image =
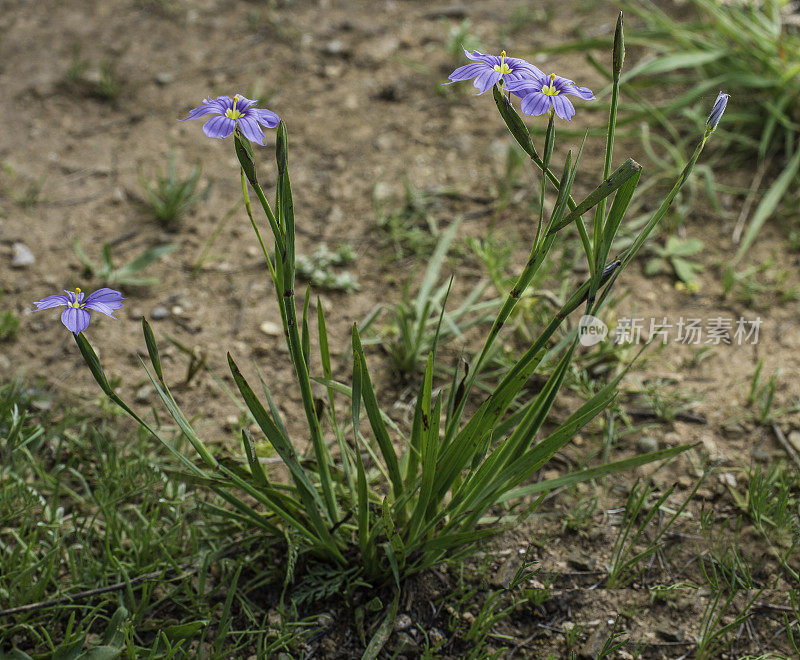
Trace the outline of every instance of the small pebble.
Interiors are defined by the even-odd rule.
[[[642,436],[638,442],[638,447],[641,453],[648,453],[653,452],[658,450],[658,441],[654,437],[650,436]]]
[[[338,205],[333,205],[327,217],[328,224],[338,224],[346,220],[346,216],[342,208]]]
[[[397,641],[397,650],[401,652],[410,653],[416,653],[419,649],[418,645],[412,637],[406,633],[402,632],[398,634]]]
[[[147,403],[150,399],[151,395],[154,391],[154,388],[150,385],[144,385],[138,389],[135,395],[135,401],[138,403]]]
[[[340,55],[345,54],[346,51],[344,43],[340,40],[336,39],[328,42],[324,45],[323,50],[326,54],[331,55]]]
[[[587,556],[576,550],[571,552],[568,556],[567,561],[572,567],[580,571],[590,571],[594,570],[596,566],[595,561],[591,557]]]
[[[265,321],[260,325],[260,329],[264,334],[272,336],[279,336],[283,334],[283,330],[282,326],[275,323],[269,321]]]
[[[411,617],[407,614],[400,614],[395,621],[394,627],[395,631],[403,631],[408,629],[411,627],[412,623]]]
[[[32,252],[28,246],[20,242],[15,242],[12,247],[13,253],[11,262],[11,266],[17,268],[24,268],[33,265],[35,262],[35,258]]]
[[[435,647],[445,641],[445,637],[441,630],[437,628],[431,628],[428,632],[428,637],[431,645]]]
[[[753,460],[760,462],[767,462],[770,457],[767,452],[760,448],[754,448],[751,453]]]
[[[373,188],[373,198],[375,202],[379,204],[391,201],[394,196],[394,191],[392,186],[386,182],[378,181]]]
[[[682,632],[667,621],[663,620],[658,625],[656,631],[657,635],[666,642],[673,642],[673,643],[682,641],[683,637]]]
[[[800,452],[800,431],[795,430],[788,433],[787,440],[796,451]]]
[[[169,314],[169,310],[166,307],[160,306],[153,309],[151,313],[151,319],[158,321],[167,318]]]
[[[156,73],[155,78],[156,83],[160,85],[167,85],[175,81],[175,76],[173,73],[164,71]]]

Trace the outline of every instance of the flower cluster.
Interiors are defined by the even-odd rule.
[[[538,116],[552,110],[560,118],[570,121],[576,112],[572,103],[566,96],[570,95],[589,100],[596,98],[591,90],[577,85],[571,80],[552,74],[548,75],[525,60],[507,57],[504,50],[499,57],[474,51],[471,53],[465,50],[466,57],[475,62],[458,68],[449,75],[450,83],[474,78],[474,85],[481,94],[495,85],[502,85],[505,89],[521,98],[521,110],[527,115]]]

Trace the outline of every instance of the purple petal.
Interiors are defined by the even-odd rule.
[[[198,118],[209,114],[216,113],[221,114],[222,112],[220,108],[213,102],[208,102],[191,110],[188,116],[181,121],[186,121]]]
[[[243,113],[254,105],[256,101],[247,98],[240,94],[236,94],[235,97],[237,99],[236,106],[239,111]]]
[[[124,299],[118,291],[108,288],[101,288],[89,295],[84,303],[84,307],[98,311],[113,318],[113,311],[122,307]]]
[[[89,313],[83,309],[69,307],[63,311],[61,317],[62,323],[72,332],[79,333],[85,330],[88,326],[91,318]]]
[[[233,133],[236,123],[233,119],[220,115],[214,117],[206,122],[203,127],[203,131],[208,137],[221,139],[229,136]]]
[[[117,319],[113,315],[113,311],[118,308],[102,302],[94,301],[96,302],[85,303],[84,307],[90,309],[100,312],[112,318]]]
[[[61,294],[55,294],[47,297],[39,301],[32,303],[38,307],[36,311],[64,305],[68,305],[71,301],[69,297]]]
[[[707,130],[714,131],[716,128],[724,112],[731,94],[720,91],[710,114],[707,120]]]
[[[512,70],[512,75],[520,75],[520,77],[535,78],[540,78],[546,76],[539,68],[523,59],[517,58],[511,58],[507,57],[505,61]]]
[[[481,53],[476,50],[471,53],[461,46],[467,58],[471,60],[476,61],[482,62],[491,66],[493,66],[500,63],[500,58],[496,56]]]
[[[251,117],[242,117],[238,119],[238,125],[243,135],[251,141],[263,146],[264,144],[263,140],[264,135],[256,119]]]
[[[564,94],[561,94],[551,97],[554,109],[556,114],[563,119],[564,119],[570,122],[575,113],[574,107],[568,98]]]
[[[88,295],[84,304],[99,302],[104,304],[113,309],[117,309],[123,306],[122,300],[124,299],[119,291],[109,288],[103,288],[99,289]]]
[[[275,128],[280,122],[279,116],[275,113],[267,109],[255,109],[250,111],[256,113],[256,118],[259,123],[269,128]]]
[[[595,98],[591,90],[585,87],[579,87],[571,81],[566,81],[560,85],[558,81],[556,83],[556,88],[563,94],[568,94],[577,96],[585,100],[590,100]]]
[[[521,109],[524,114],[531,116],[540,116],[549,110],[551,106],[551,99],[556,97],[551,97],[539,91],[533,91],[522,98]]]
[[[504,78],[504,86],[506,90],[512,92],[521,97],[523,97],[529,93],[534,92],[541,92],[542,88],[546,84],[545,79],[534,79],[517,76],[510,74]]]
[[[451,73],[448,77],[449,80],[454,81],[460,81],[472,79],[487,69],[487,65],[482,63],[471,63],[458,68]]]
[[[479,94],[483,93],[494,86],[502,77],[503,74],[492,69],[485,69],[481,74],[477,76],[473,84],[479,90]]]

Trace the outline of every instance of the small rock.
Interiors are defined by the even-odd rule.
[[[275,323],[269,321],[265,321],[260,325],[260,329],[264,334],[272,336],[279,336],[283,334],[283,327]]]
[[[377,137],[375,141],[375,145],[378,150],[386,152],[394,151],[395,147],[395,141],[391,134],[386,133],[382,133]]]
[[[471,154],[474,149],[473,141],[471,137],[465,134],[461,134],[456,136],[452,139],[451,144],[455,147],[459,154],[464,155]]]
[[[175,81],[175,75],[170,72],[163,71],[163,72],[157,72],[154,78],[156,83],[163,86],[167,85]]]
[[[11,262],[11,266],[17,268],[24,268],[33,265],[35,262],[35,258],[32,252],[28,246],[20,242],[15,242],[12,247],[13,253]]]
[[[151,319],[156,321],[166,319],[169,315],[169,311],[166,307],[158,306],[151,311]]]
[[[407,614],[400,614],[395,621],[394,628],[395,631],[403,631],[408,629],[411,627],[412,623],[411,617]]]
[[[442,631],[435,627],[428,630],[428,638],[432,646],[437,646],[445,641],[445,637]]]
[[[715,498],[715,494],[709,488],[705,487],[701,487],[696,493],[696,497],[702,500],[711,501]]]
[[[135,402],[142,404],[149,402],[151,396],[154,392],[154,388],[150,385],[144,385],[138,389],[135,395]]]
[[[326,43],[323,48],[323,52],[329,55],[342,55],[346,53],[346,48],[344,43],[341,40],[335,39]]]
[[[339,205],[333,205],[327,217],[327,222],[330,224],[337,224],[342,222],[346,220],[346,216],[343,210]]]
[[[737,481],[735,477],[732,473],[727,472],[720,475],[719,474],[720,482],[733,488],[737,488]]]
[[[567,560],[570,565],[580,571],[592,571],[596,568],[594,560],[590,557],[586,556],[578,551],[573,551],[568,556]]]
[[[800,431],[795,430],[788,433],[787,440],[796,451],[800,452]]]
[[[395,53],[400,48],[400,41],[394,35],[388,35],[378,39],[371,43],[369,50],[371,56],[377,60],[385,60]]]
[[[406,633],[402,632],[398,634],[396,650],[402,653],[415,653],[419,650],[419,646],[411,636]]]
[[[703,435],[701,439],[703,446],[711,460],[715,462],[721,462],[726,460],[724,453],[720,450],[718,445],[712,437],[708,435]]]
[[[644,453],[648,453],[653,452],[658,450],[658,442],[655,437],[649,436],[642,436],[638,442],[638,447],[640,452]]]
[[[375,184],[373,191],[373,198],[376,203],[381,204],[391,201],[394,197],[394,191],[391,185],[385,182],[380,181]]]
[[[686,489],[690,488],[692,485],[692,478],[687,475],[681,475],[677,477],[677,482],[681,488]]]
[[[176,305],[171,308],[171,312],[172,314],[177,316],[183,313],[183,309],[180,305]]]
[[[683,635],[681,631],[674,627],[667,620],[662,620],[658,625],[656,631],[659,637],[660,637],[667,642],[679,642],[683,640]]]
[[[760,448],[754,448],[751,453],[751,457],[758,462],[767,462],[770,457],[767,452]]]

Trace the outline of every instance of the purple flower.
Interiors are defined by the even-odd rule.
[[[506,88],[522,98],[521,108],[524,114],[532,116],[540,116],[552,108],[559,117],[568,121],[574,116],[575,110],[567,95],[574,95],[586,100],[595,99],[594,94],[590,89],[578,86],[572,81],[553,74],[547,75],[541,73],[534,79],[520,79],[506,82]]]
[[[98,311],[114,319],[113,311],[122,307],[123,298],[120,292],[109,288],[102,288],[95,291],[84,298],[84,294],[79,287],[73,291],[65,291],[66,295],[59,294],[50,296],[34,303],[37,307],[36,311],[61,306],[68,307],[63,312],[61,318],[63,324],[73,333],[79,333],[85,330],[90,322],[90,314],[87,309]]]
[[[194,119],[211,114],[215,115],[204,124],[203,130],[206,135],[213,138],[225,138],[231,135],[236,127],[249,140],[263,146],[264,134],[259,124],[271,128],[276,127],[280,121],[278,115],[267,109],[259,109],[254,107],[256,101],[248,99],[237,93],[233,98],[226,96],[220,96],[215,99],[204,99],[203,105],[193,109],[184,121]]]
[[[706,131],[710,133],[715,130],[725,110],[730,95],[720,91],[707,121],[707,126]]]
[[[475,78],[474,85],[481,95],[502,80],[507,86],[509,82],[534,78],[544,75],[538,68],[522,59],[505,57],[507,53],[503,50],[500,57],[475,51],[471,53],[464,49],[465,55],[475,62],[458,68],[449,75],[450,83]]]

